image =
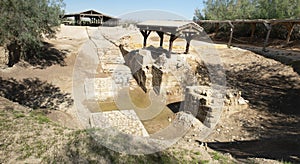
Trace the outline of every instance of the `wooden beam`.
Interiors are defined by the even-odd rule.
[[[256,23],[251,23],[251,32],[250,41],[252,44],[254,36],[256,28]]]
[[[173,47],[173,42],[179,37],[173,34],[170,35],[169,46],[169,55],[168,53],[167,58],[170,58],[171,56],[172,49]]]
[[[231,44],[233,36],[234,26],[231,22],[232,21],[228,21],[228,25],[229,24],[231,28],[230,29],[230,36],[227,46],[229,49],[231,46]]]
[[[263,51],[266,51],[266,47],[267,47],[270,34],[270,33],[272,29],[272,25],[269,23],[264,22],[264,24],[268,31],[266,36],[263,48]]]
[[[185,37],[187,44],[186,42],[186,47],[185,54],[188,54],[189,52],[190,43],[194,36],[194,34],[190,33],[185,33]]]
[[[163,46],[164,32],[158,31],[156,31],[160,38],[160,47],[164,47]]]
[[[143,48],[145,48],[147,44],[147,39],[151,32],[152,31],[144,30],[140,30],[140,31],[142,34],[144,38]]]
[[[295,24],[296,23],[286,23],[284,24],[288,31],[286,42],[286,44],[289,44],[290,38],[294,28]]]

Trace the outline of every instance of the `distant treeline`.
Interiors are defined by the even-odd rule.
[[[194,19],[195,21],[200,20],[224,20],[247,19],[300,19],[300,0],[205,0],[204,3],[204,7],[202,11],[198,9],[195,10]],[[234,37],[245,37],[250,36],[251,31],[250,24],[236,24],[235,27]],[[271,38],[286,39],[287,34],[287,30],[285,26],[281,24],[272,27]],[[263,24],[256,24],[255,38],[264,38],[266,34],[267,30]],[[219,32],[217,38],[225,38],[229,36],[230,29],[230,25],[224,24],[226,25],[220,26]],[[293,32],[291,36],[291,40],[296,40],[300,39],[300,25],[296,25]],[[205,24],[202,25],[207,33],[212,33],[216,31],[214,24]]]
[[[204,8],[202,12],[198,9],[195,10],[195,15],[194,19],[221,20],[244,19],[291,19],[300,18],[300,0],[205,0],[204,3]]]

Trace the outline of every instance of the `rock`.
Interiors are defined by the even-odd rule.
[[[238,104],[241,105],[247,105],[247,101],[243,98],[241,96],[238,100]]]

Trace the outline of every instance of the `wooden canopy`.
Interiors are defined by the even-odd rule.
[[[173,43],[178,37],[183,36],[186,40],[187,41],[185,54],[186,53],[188,53],[191,40],[197,35],[203,32],[203,28],[197,24],[191,21],[155,21],[151,20],[153,21],[148,21],[142,22],[137,24],[137,26],[140,30],[144,38],[144,42],[143,46],[146,47],[147,43],[147,39],[151,32],[154,31],[159,35],[160,39],[160,44],[161,48],[163,46],[163,42],[164,34],[170,35],[169,48],[169,52],[168,56],[169,58],[172,50],[173,44]]]
[[[251,40],[250,38],[251,42],[253,39],[256,27],[256,24],[260,23],[264,24],[264,25],[268,31],[266,36],[263,48],[264,52],[265,51],[268,44],[268,41],[272,27],[273,26],[280,24],[285,26],[288,32],[286,42],[289,43],[291,35],[296,24],[300,24],[300,19],[271,19],[267,20],[263,19],[247,20],[248,19],[244,20],[236,19],[238,20],[199,20],[196,22],[200,25],[205,23],[209,23],[216,24],[216,30],[217,32],[219,28],[219,24],[229,24],[231,28],[229,41],[228,42],[228,47],[232,46],[231,45],[231,42],[233,37],[234,27],[235,24],[244,23],[250,24],[251,30]]]
[[[83,18],[90,18],[90,20],[91,20],[89,25],[93,25],[97,26],[105,24],[107,22],[108,22],[107,25],[112,26],[116,26],[118,23],[119,19],[117,18],[112,17],[101,13],[94,10],[87,10],[89,11],[79,12],[81,13],[66,14],[61,17],[64,18],[68,18],[73,17],[75,20],[75,25],[84,25],[82,19]]]

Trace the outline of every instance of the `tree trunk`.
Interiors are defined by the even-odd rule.
[[[9,55],[8,66],[11,67],[15,64],[19,62],[21,53],[21,49],[20,45],[19,45],[15,42],[10,44],[7,46],[8,52],[9,50]]]

